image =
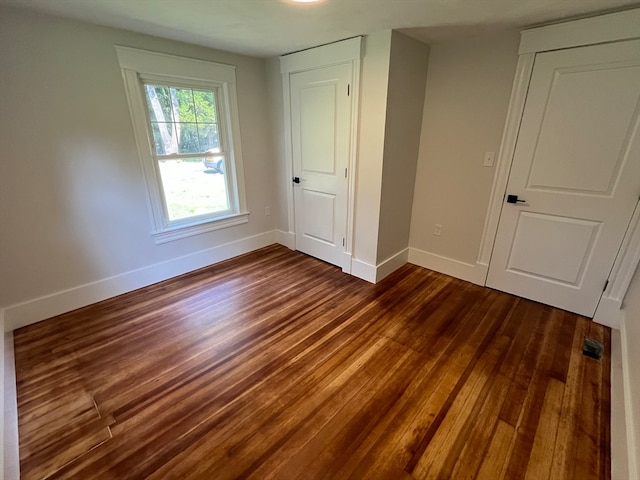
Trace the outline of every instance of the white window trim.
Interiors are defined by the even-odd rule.
[[[236,84],[235,66],[227,65],[119,46],[115,46],[123,76],[138,152],[144,175],[148,193],[149,207],[153,224],[152,236],[156,244],[160,244],[248,222],[249,213],[247,209],[241,146]],[[220,123],[223,129],[227,128],[225,146],[227,150],[226,171],[231,212],[214,218],[201,216],[169,224],[163,196],[157,162],[152,154],[154,141],[147,125],[147,109],[141,81],[150,77],[162,78],[170,82],[172,78],[179,84],[191,83],[197,85],[220,89],[222,93],[218,106],[223,119]]]

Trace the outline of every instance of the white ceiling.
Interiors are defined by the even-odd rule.
[[[295,4],[288,0],[0,0],[0,5],[20,6],[99,24],[250,55],[265,57],[283,54],[362,34],[366,34],[386,29],[399,29],[412,36],[429,43],[496,29],[511,29],[631,6],[640,6],[639,0],[323,0],[316,4]]]

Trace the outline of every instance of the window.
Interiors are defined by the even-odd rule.
[[[173,85],[159,85],[155,83],[143,82],[153,142],[152,154],[159,166],[161,182],[169,223],[174,222],[191,221],[194,217],[207,216],[217,216],[230,213],[230,203],[226,183],[225,152],[219,134],[216,115],[216,92],[212,90],[186,88]]]
[[[140,157],[147,183],[154,228],[153,235],[157,244],[229,226],[248,222],[248,214],[245,203],[235,84],[235,67],[121,47],[116,47],[123,74]]]

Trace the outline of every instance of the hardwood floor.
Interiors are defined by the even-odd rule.
[[[476,478],[487,479],[572,479],[609,478],[610,331],[576,315],[471,284],[408,264],[377,285],[368,284],[324,263],[277,245],[15,331],[21,466],[23,479],[45,478],[370,479]],[[599,361],[581,355],[583,338],[588,335],[606,343],[606,356]]]

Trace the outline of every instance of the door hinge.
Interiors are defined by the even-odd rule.
[[[345,178],[347,178],[347,168],[345,168]]]
[[[603,288],[603,292],[606,291],[607,287],[609,283],[609,282],[608,278],[605,283]]]
[[[347,95],[350,96],[350,84],[348,84],[347,89]]]
[[[345,239],[343,236],[342,242],[343,248],[345,245]]]

